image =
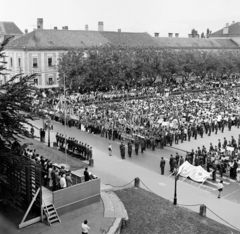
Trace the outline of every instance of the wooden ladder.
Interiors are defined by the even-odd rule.
[[[49,204],[51,205],[44,206],[43,209],[44,212],[47,218],[47,224],[50,226],[52,226],[52,224],[57,222],[61,223],[61,221],[55,208],[53,204]]]

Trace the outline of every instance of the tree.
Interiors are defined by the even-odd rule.
[[[25,146],[20,145],[19,140],[22,136],[26,135],[27,130],[26,126],[31,124],[27,121],[33,118],[34,114],[26,114],[34,105],[34,96],[39,94],[38,89],[32,85],[35,74],[28,76],[23,76],[20,74],[13,77],[6,83],[0,86],[0,159],[1,163],[5,161],[9,162],[11,166],[11,171],[18,171],[25,164],[21,153]],[[21,198],[21,189],[18,185],[14,186],[11,185],[8,180],[5,168],[4,170],[0,170],[0,201],[11,207],[20,208]],[[6,39],[0,46],[0,74],[8,74],[5,65],[6,63],[2,61],[5,56],[4,48],[10,39]]]
[[[193,38],[195,38],[198,33],[198,31],[194,29],[192,29],[191,33]]]
[[[201,33],[201,38],[205,38],[204,32]]]

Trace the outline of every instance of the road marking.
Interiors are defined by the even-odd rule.
[[[159,186],[166,186],[166,184],[161,182],[157,184],[161,185]]]
[[[235,193],[239,191],[240,191],[240,189],[239,189],[235,191],[222,197],[222,198],[226,198],[226,197]]]

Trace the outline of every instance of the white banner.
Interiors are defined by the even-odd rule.
[[[230,147],[228,146],[225,148],[229,151],[233,151],[234,149],[234,147]]]
[[[188,177],[197,182],[203,182],[208,178],[210,177],[211,173],[209,173],[204,169],[200,166],[194,166],[187,161],[186,161],[179,167],[178,174],[179,174],[183,177],[187,178]]]

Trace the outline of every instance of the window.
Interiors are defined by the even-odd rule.
[[[34,85],[38,85],[38,79],[36,77],[34,80]]]
[[[37,58],[33,58],[33,68],[37,68],[38,67],[38,63]]]
[[[18,67],[21,67],[21,58],[18,58]]]
[[[48,58],[48,67],[52,67],[53,66],[52,59],[53,58]]]
[[[53,79],[54,78],[50,77],[48,79],[48,85],[53,85]]]
[[[10,65],[12,68],[13,64],[13,58],[11,56],[10,61]]]

